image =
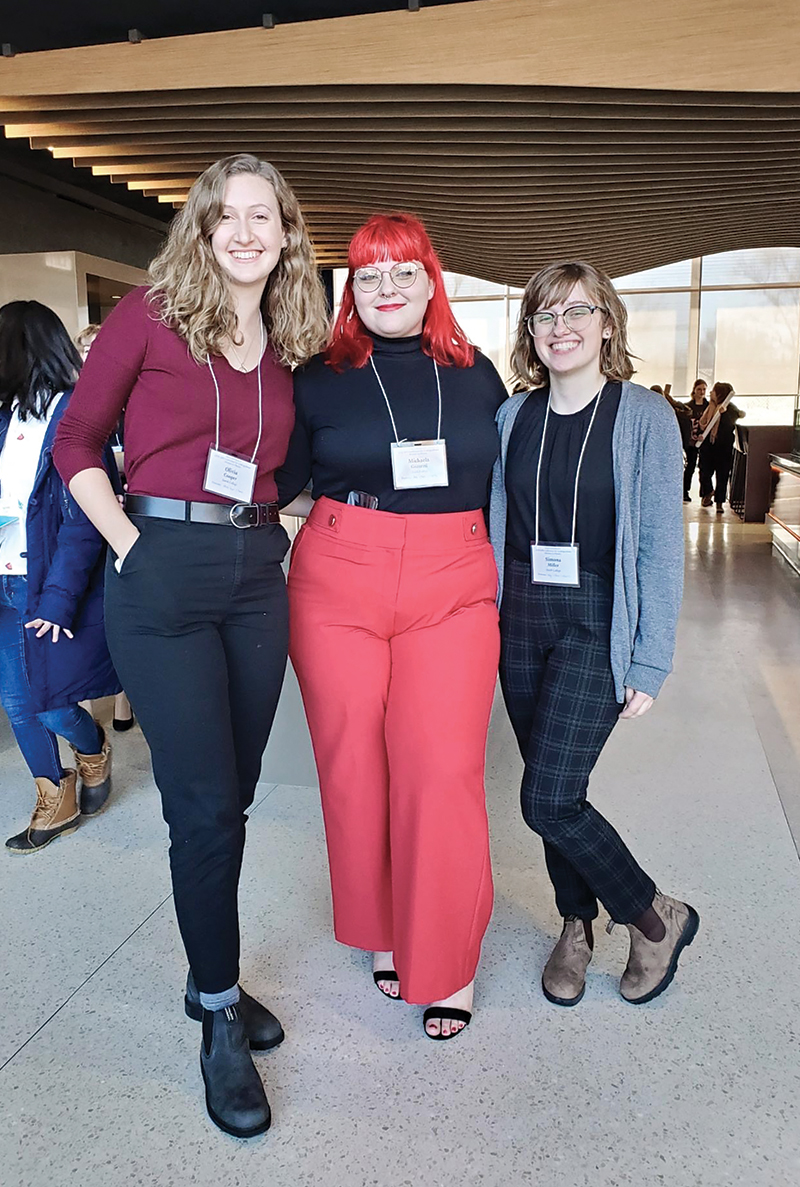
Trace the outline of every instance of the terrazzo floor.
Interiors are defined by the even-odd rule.
[[[282,1019],[288,1039],[277,1051],[256,1057],[275,1111],[271,1132],[249,1143],[226,1137],[205,1116],[198,1066],[199,1028],[182,1015],[184,964],[171,904],[163,826],[141,733],[115,736],[115,794],[109,811],[34,858],[0,857],[3,915],[0,984],[0,1180],[5,1187],[311,1187],[517,1187],[796,1187],[800,1182],[799,966],[800,864],[793,834],[800,838],[800,579],[771,555],[766,530],[688,508],[687,589],[675,669],[651,715],[616,729],[593,779],[592,798],[621,829],[662,889],[690,900],[700,911],[703,927],[669,991],[648,1006],[630,1007],[615,990],[626,959],[626,932],[599,930],[586,996],[575,1010],[547,1004],[539,988],[540,971],[559,928],[538,842],[524,827],[516,808],[520,765],[503,708],[497,703],[490,736],[487,780],[497,898],[478,983],[474,1024],[452,1044],[432,1044],[421,1033],[420,1009],[382,999],[372,984],[368,958],[334,943],[317,789],[263,781],[252,816],[242,881],[243,983],[264,998]],[[0,729],[0,823],[3,838],[19,828],[30,808],[29,782],[4,720]]]

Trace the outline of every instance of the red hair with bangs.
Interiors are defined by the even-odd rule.
[[[434,284],[434,291],[424,316],[422,334],[422,350],[440,365],[473,366],[475,349],[456,321],[446,295],[441,265],[425,228],[419,220],[406,213],[374,214],[355,234],[350,244],[348,256],[348,276],[345,284],[340,311],[333,329],[331,342],[326,351],[326,362],[338,373],[348,366],[362,368],[372,355],[373,343],[357,312],[353,294],[353,274],[357,268],[391,259],[400,262],[414,261],[420,263]]]

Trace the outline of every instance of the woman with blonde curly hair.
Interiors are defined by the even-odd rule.
[[[297,199],[277,169],[245,153],[219,161],[199,176],[151,269],[152,286],[128,293],[106,320],[90,352],[56,442],[55,462],[75,498],[111,546],[106,576],[106,624],[110,650],[148,742],[171,840],[170,859],[177,916],[189,963],[185,1005],[188,1016],[202,1021],[201,1065],[209,1114],[221,1129],[244,1138],[268,1129],[271,1111],[249,1051],[277,1046],[284,1034],[273,1014],[239,987],[238,885],[246,823],[283,679],[287,648],[287,600],[281,564],[289,543],[278,517],[274,472],[284,459],[294,420],[291,367],[317,352],[327,339],[326,301]],[[123,511],[101,466],[102,447],[125,409],[127,493]]]
[[[630,382],[633,370],[626,337],[627,313],[608,276],[587,263],[572,261],[546,266],[529,281],[523,297],[512,360],[515,377],[530,389],[512,397],[500,410],[501,455],[495,469],[490,516],[501,590],[501,685],[525,765],[521,793],[524,820],[543,839],[546,863],[564,927],[541,978],[545,997],[559,1006],[574,1006],[581,1000],[593,947],[592,924],[601,901],[613,921],[628,926],[632,949],[619,989],[624,999],[636,1005],[656,998],[672,981],[682,949],[694,939],[699,920],[693,907],[659,892],[614,828],[586,798],[589,777],[618,719],[639,717],[649,710],[671,668],[683,575],[682,449],[674,414],[662,396]]]

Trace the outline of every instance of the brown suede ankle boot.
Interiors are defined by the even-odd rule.
[[[564,919],[562,933],[545,967],[542,978],[543,993],[550,1002],[563,1006],[574,1006],[582,999],[585,989],[585,972],[592,958],[592,950],[586,938],[584,920],[575,918]]]
[[[76,792],[76,771],[71,769],[66,771],[58,785],[44,777],[35,779],[37,802],[28,828],[5,841],[9,852],[22,854],[36,852],[45,847],[57,837],[74,831],[78,826],[80,814],[78,808]]]
[[[665,926],[666,934],[660,942],[651,941],[637,928],[631,924],[626,925],[630,934],[631,945],[628,963],[620,983],[620,992],[624,999],[633,1004],[643,1004],[660,995],[669,985],[675,974],[681,952],[693,941],[699,926],[699,915],[693,907],[657,891],[652,906]]]
[[[99,755],[83,755],[72,747],[76,762],[77,770],[82,782],[80,793],[80,810],[82,815],[91,816],[99,813],[106,805],[111,789],[111,747],[102,726],[96,722],[103,738],[103,743]]]

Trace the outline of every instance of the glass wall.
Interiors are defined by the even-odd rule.
[[[615,284],[629,311],[629,338],[636,368],[635,380],[645,386],[671,384],[673,397],[687,398],[695,377],[731,383],[736,391],[736,404],[747,412],[748,423],[781,425],[794,423],[794,410],[800,388],[800,248],[769,248],[725,253],[677,262],[615,279]],[[493,360],[504,379],[508,380],[510,351],[519,314],[521,290],[448,272],[445,284],[457,317],[469,337]],[[336,279],[337,297],[346,272],[339,269]]]
[[[687,396],[694,378],[732,383],[736,393],[736,403],[747,412],[748,424],[791,425],[800,386],[800,248],[770,248],[721,253],[618,279],[616,285],[631,312],[631,341],[634,352],[641,356],[636,379],[647,384],[672,382],[675,397]],[[642,299],[653,300],[655,296],[684,311],[675,318],[676,343],[671,364],[668,345],[654,329],[650,313],[641,311]],[[663,336],[668,336],[670,327],[663,326]]]
[[[699,351],[699,374],[708,379],[729,374],[737,392],[759,395],[787,395],[796,393],[798,386],[798,359],[800,355],[800,288],[776,288],[758,289],[722,289],[701,291]]]
[[[645,386],[671,384],[678,399],[690,391],[695,375],[690,374],[689,330],[690,326],[690,292],[652,292],[625,293],[624,299],[629,315],[628,332],[636,370],[635,381]]]
[[[504,379],[508,378],[509,367],[510,343],[513,337],[519,310],[519,300],[515,302],[512,309],[507,287],[470,277],[447,273],[445,277],[447,294],[451,301],[458,321],[470,340],[479,346],[489,357]]]

